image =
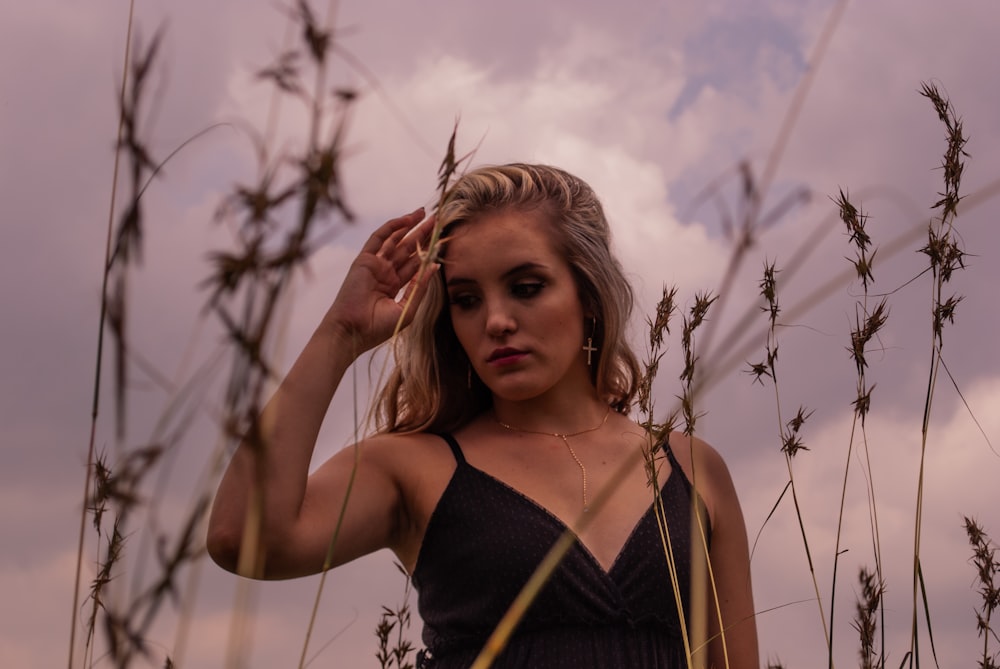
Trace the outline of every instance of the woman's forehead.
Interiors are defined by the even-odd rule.
[[[552,227],[548,219],[538,212],[503,211],[480,215],[463,222],[449,229],[446,236],[445,251],[449,256],[461,251],[488,250],[497,251],[510,248],[537,249],[550,253],[557,253]]]
[[[444,255],[444,269],[449,278],[460,274],[464,276],[478,274],[486,271],[504,273],[517,266],[528,265],[554,268],[567,266],[567,262],[559,247],[552,238],[551,224],[534,213],[506,212],[477,217],[461,224],[448,232]]]

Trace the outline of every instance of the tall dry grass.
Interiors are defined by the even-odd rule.
[[[308,140],[298,153],[273,153],[271,126],[251,135],[258,161],[256,181],[236,186],[217,213],[234,231],[232,248],[211,252],[205,285],[205,310],[216,319],[228,337],[229,370],[221,402],[210,409],[222,435],[212,471],[197,485],[184,518],[135,545],[136,518],[156,502],[155,474],[182,441],[193,410],[183,397],[172,397],[142,444],[125,443],[130,365],[136,364],[129,335],[130,276],[142,263],[144,233],[143,194],[170,159],[152,156],[142,122],[150,78],[158,64],[161,33],[132,56],[130,40],[121,89],[119,155],[126,167],[129,192],[123,214],[109,213],[108,253],[103,277],[102,332],[111,338],[118,445],[113,453],[99,453],[92,429],[81,528],[79,563],[84,564],[84,532],[88,521],[101,542],[89,588],[76,585],[76,595],[86,591],[87,605],[74,601],[69,667],[132,667],[153,662],[153,647],[168,645],[151,637],[157,620],[170,615],[190,624],[190,578],[204,558],[202,528],[216,478],[226,454],[240,441],[263,449],[259,414],[278,369],[270,354],[281,331],[280,314],[291,284],[313,252],[354,219],[343,184],[346,121],[357,94],[353,89],[328,89],[328,71],[338,50],[333,4],[322,21],[305,0],[297,0],[290,13],[300,40],[258,73],[274,89],[274,111],[285,98],[308,108]],[[723,375],[746,366],[753,381],[774,391],[777,447],[789,473],[786,487],[777,493],[772,515],[790,503],[800,532],[826,647],[818,652],[832,668],[835,644],[857,644],[862,667],[887,666],[886,627],[888,583],[899,583],[899,576],[885,573],[881,555],[877,491],[865,428],[876,384],[868,378],[867,354],[888,319],[888,299],[871,293],[877,251],[866,227],[867,216],[843,190],[833,202],[856,253],[848,276],[862,285],[848,347],[857,375],[857,393],[853,400],[856,432],[847,443],[839,519],[843,519],[849,465],[857,448],[864,456],[875,569],[859,568],[860,595],[854,627],[859,639],[842,640],[834,626],[840,552],[840,525],[828,598],[823,593],[799,500],[794,463],[808,454],[805,427],[813,409],[800,406],[788,412],[780,389],[779,328],[844,284],[844,276],[829,277],[811,296],[787,309],[780,301],[783,286],[804,263],[805,249],[782,268],[769,262],[759,283],[760,300],[740,314],[731,332],[715,330],[739,265],[761,231],[795,208],[804,197],[801,190],[768,209],[767,195],[810,80],[801,87],[760,179],[747,162],[739,171],[743,194],[733,226],[733,257],[717,291],[697,293],[687,309],[680,308],[677,288],[667,287],[648,323],[649,336],[637,417],[652,437],[645,456],[655,491],[660,438],[677,427],[692,435],[704,410],[700,398]],[[962,124],[947,98],[929,84],[922,91],[945,127],[944,184],[922,251],[932,283],[929,365],[915,506],[910,645],[903,653],[908,666],[939,665],[921,561],[924,476],[923,465],[940,373],[948,374],[943,353],[946,330],[953,322],[962,298],[946,291],[952,275],[963,268],[965,255],[956,229],[966,139]],[[980,667],[996,667],[994,612],[998,605],[995,548],[984,529],[967,520],[982,608],[971,621],[984,641]],[[475,666],[487,668],[575,538],[569,531],[555,546],[499,626]],[[384,666],[411,667],[410,608],[405,596],[401,605],[384,609],[372,655]],[[669,347],[671,319],[683,312],[680,341],[683,364],[677,397],[665,411],[655,401],[653,383]],[[264,496],[255,496],[239,571],[249,577],[261,572],[255,544]],[[240,616],[235,616],[228,657],[229,666],[245,666],[252,643]],[[438,198],[443,198],[467,156],[459,158],[453,132],[441,163]],[[148,576],[123,587],[121,573],[127,551],[149,556]],[[572,527],[579,532],[595,516],[628,469],[623,468]],[[696,666],[707,632],[697,623],[684,633],[690,665]],[[298,660],[299,667],[309,663],[312,628],[324,590],[321,580]],[[181,633],[160,665],[182,665],[185,636]],[[815,59],[818,63],[844,5],[838,4],[822,36]],[[880,260],[905,248],[913,240],[902,236],[881,246]],[[692,621],[702,621],[711,603],[695,599]],[[103,378],[97,373],[93,409],[95,431]],[[665,558],[676,561],[667,530],[661,521]],[[81,625],[86,635],[82,655],[76,652],[75,637]],[[921,623],[929,639],[930,657],[921,652]],[[759,362],[747,362],[762,339],[764,352]],[[763,336],[753,342],[741,335],[756,326]],[[433,262],[438,237],[436,231],[425,259]],[[680,603],[679,584],[663,595]],[[100,371],[104,354],[103,336],[95,358]],[[697,578],[712,584],[711,564]],[[703,518],[692,520],[702,539]]]

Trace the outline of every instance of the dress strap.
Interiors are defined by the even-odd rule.
[[[438,435],[447,442],[456,460],[460,464],[465,464],[466,462],[465,458],[458,443],[450,433],[442,433]]]
[[[683,472],[673,452],[668,439],[664,438],[663,444],[662,448],[672,468],[678,470],[683,476]]]
[[[692,493],[693,485],[680,465],[675,456],[668,440],[665,439],[662,447],[669,462],[673,470],[679,475],[679,479],[688,493]],[[696,492],[694,494],[701,512],[706,520],[706,527],[709,546],[711,545],[711,523],[708,517],[708,510],[706,505],[700,494]]]
[[[692,485],[686,474],[676,458],[668,439],[665,438],[663,442],[662,448],[673,471],[676,471],[681,481],[683,481],[684,487],[690,490]]]

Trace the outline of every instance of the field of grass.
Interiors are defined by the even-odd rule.
[[[935,644],[941,624],[927,586],[942,575],[924,571],[924,557],[940,528],[928,524],[925,491],[935,473],[927,464],[938,438],[941,397],[962,406],[968,389],[948,368],[950,331],[961,326],[962,296],[953,286],[979,251],[964,247],[961,213],[993,205],[995,186],[968,194],[961,189],[966,158],[976,145],[941,86],[928,82],[914,99],[938,119],[943,137],[940,192],[930,194],[931,215],[920,225],[884,239],[868,224],[874,215],[856,196],[867,184],[843,184],[830,198],[830,220],[817,227],[817,236],[838,226],[842,239],[843,270],[798,287],[820,242],[809,239],[792,257],[766,260],[748,302],[744,271],[765,230],[796,212],[806,191],[794,188],[776,197],[775,176],[812,81],[806,76],[763,166],[745,163],[705,190],[704,201],[715,203],[731,240],[731,256],[718,286],[664,288],[663,300],[648,320],[646,393],[636,415],[653,433],[671,426],[695,431],[714,386],[739,373],[753,393],[767,393],[775,458],[786,473],[750,539],[770,543],[775,524],[796,540],[779,551],[797,554],[810,582],[807,603],[776,600],[811,622],[823,644],[815,649],[814,666],[832,665],[846,648],[863,666],[952,666]],[[183,362],[180,378],[146,368],[132,333],[137,276],[155,249],[145,247],[145,196],[174,154],[153,156],[145,126],[156,72],[164,65],[162,32],[125,55],[115,185],[109,227],[88,467],[80,526],[78,580],[68,643],[71,667],[182,666],[199,584],[213,568],[204,558],[204,517],[227,454],[240,439],[253,443],[261,431],[257,417],[281,365],[276,359],[298,278],[309,271],[312,256],[356,219],[343,176],[351,146],[349,120],[358,91],[328,84],[337,44],[330,17],[300,1],[294,5],[292,24],[299,40],[260,72],[261,84],[272,89],[270,124],[245,131],[257,152],[256,180],[236,186],[217,209],[216,220],[228,231],[231,245],[208,252],[203,313],[225,336],[225,344],[198,363]],[[798,402],[796,370],[785,361],[807,312],[820,310],[848,285],[854,314],[837,347],[854,377],[853,422],[836,455],[821,456],[842,463],[824,473],[834,493],[818,501],[798,473],[814,455],[811,429],[819,408]],[[885,432],[868,430],[881,400],[877,365],[891,347],[894,302],[913,283],[927,292],[923,376],[912,382],[925,407],[903,470],[913,472],[911,508],[883,508],[880,486],[895,474],[884,467]],[[1000,646],[993,617],[1000,600],[994,527],[978,525],[976,508],[952,510],[968,539],[968,562],[953,567],[980,597],[963,625],[976,633],[979,667],[998,667]],[[191,424],[208,419],[219,435],[201,478],[186,483],[187,499],[183,509],[158,505]],[[392,601],[371,641],[382,667],[405,667],[417,633],[407,605]],[[254,586],[246,585],[231,609],[227,657],[231,667],[246,666],[253,651]],[[437,198],[470,161],[461,125],[442,148]],[[299,105],[308,120],[305,145],[297,150],[277,145],[274,134],[285,105]],[[167,398],[157,416],[133,412],[134,371],[161,381]],[[311,627],[326,595],[320,579],[298,662],[303,667],[329,640]],[[842,523],[859,521],[869,526],[868,557],[841,545]],[[811,527],[808,504],[834,509],[835,533]],[[887,525],[895,538],[906,525],[905,569],[882,552],[900,553],[899,541],[886,546]],[[110,412],[115,416],[115,434],[100,435],[97,416]],[[814,55],[817,65],[837,23],[834,13]],[[878,272],[889,260],[905,265],[887,284]],[[176,146],[179,153],[221,127],[211,126]],[[764,647],[764,660],[780,667],[781,648]],[[969,406],[963,411],[977,425],[989,408]],[[377,380],[380,360],[358,373]],[[661,355],[676,359],[669,371],[658,370]],[[364,392],[355,392],[358,417],[364,413]],[[776,598],[758,590],[758,608]],[[992,436],[985,426],[979,437],[988,446]],[[845,600],[853,605],[844,624]]]

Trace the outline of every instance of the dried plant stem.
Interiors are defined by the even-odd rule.
[[[700,392],[707,391],[723,380],[725,373],[740,366],[747,357],[759,348],[759,338],[765,336],[765,332],[751,330],[749,326],[758,311],[758,305],[750,305],[731,330],[733,337],[726,345],[718,347],[708,356],[714,360],[721,360],[705,370],[694,387]],[[783,311],[786,321],[795,321],[850,283],[856,275],[854,268],[848,268],[834,275]],[[880,247],[882,260],[904,252],[912,251],[912,244],[926,234],[926,227],[915,226],[897,235]],[[962,198],[963,211],[967,212],[990,201],[1000,195],[1000,178]],[[746,333],[745,341],[741,343],[742,333]],[[823,220],[824,226],[830,221]]]
[[[866,489],[876,568],[875,575],[862,571],[862,586],[869,587],[873,578],[879,597],[871,603],[885,616],[880,593],[884,585],[874,487],[865,426],[865,420],[871,406],[871,394],[874,386],[869,386],[866,376],[867,363],[866,348],[869,342],[878,336],[887,319],[885,298],[873,309],[868,309],[869,287],[874,280],[873,262],[878,249],[870,250],[872,241],[866,229],[868,216],[851,202],[846,192],[842,189],[837,200],[841,219],[846,225],[850,242],[856,247],[856,259],[854,265],[856,276],[863,286],[863,298],[856,305],[856,326],[851,333],[851,345],[848,349],[856,366],[857,378],[853,417],[844,471],[838,515],[831,583],[831,610],[830,619],[831,639],[830,668],[833,662],[832,653],[838,571],[847,487],[856,434],[860,428],[868,474]],[[863,632],[861,637],[867,641],[869,630],[873,637],[874,611],[865,609],[864,621],[858,623]],[[871,648],[862,651],[862,659],[869,660]],[[883,664],[885,643],[883,636],[882,651]]]
[[[328,572],[332,567],[332,557],[353,488],[360,459],[360,448],[361,434],[358,407],[357,381],[356,372],[351,372],[354,386],[353,398],[354,416],[354,461],[350,476],[333,534],[329,544],[316,593],[299,662],[299,669],[305,669],[308,647],[317,615]],[[456,160],[454,152],[457,129],[457,125],[453,130],[439,173],[439,208],[444,203],[453,177],[459,166],[468,156]],[[421,263],[414,281],[419,284],[432,269],[432,265],[436,262],[441,232],[441,224],[436,224],[432,231],[427,250],[421,259]],[[396,325],[392,337],[398,335],[413,306],[414,293],[409,294]],[[387,361],[382,367],[379,378],[380,385],[387,369]]]
[[[99,410],[105,319],[107,311],[107,290],[110,271],[110,263],[120,162],[120,152],[116,150],[114,156],[102,280],[100,311],[98,326],[90,434],[89,434],[83,497],[80,520],[75,571],[69,642],[68,667],[73,669],[81,584],[86,521],[89,511],[90,488],[95,461],[96,429]],[[125,102],[133,32],[134,0],[130,0],[126,30],[120,90],[119,111],[116,146],[120,145],[124,134],[125,122]],[[85,654],[91,651],[92,634],[88,634]],[[97,604],[95,600],[95,613]]]
[[[318,614],[319,607],[328,573],[332,567],[333,552],[338,540],[340,532],[345,518],[347,505],[353,490],[360,461],[361,450],[358,437],[359,429],[356,418],[357,412],[356,372],[352,372],[355,390],[354,396],[355,414],[355,438],[353,447],[354,460],[350,475],[344,495],[344,499],[340,507],[335,527],[325,557],[304,640],[298,666],[301,669],[305,669],[308,647]]]
[[[793,98],[786,111],[777,136],[767,159],[759,182],[754,182],[748,166],[742,166],[746,196],[744,216],[740,226],[740,237],[736,241],[734,253],[719,289],[720,311],[729,293],[729,289],[735,277],[743,256],[752,244],[759,225],[770,217],[763,212],[762,207],[810,89],[841,17],[847,5],[847,0],[838,0],[825,21],[819,38],[809,59],[809,65],[803,78],[796,87]],[[711,325],[705,334],[705,348],[709,350],[713,339],[714,329]]]
[[[944,179],[944,191],[934,206],[941,214],[927,226],[928,242],[921,250],[928,257],[933,279],[931,287],[932,313],[932,337],[928,380],[921,431],[921,448],[917,486],[914,535],[913,564],[913,594],[911,624],[910,665],[919,664],[918,623],[919,602],[923,603],[932,653],[937,661],[920,557],[926,459],[931,411],[938,376],[942,361],[943,333],[946,322],[953,322],[955,307],[962,298],[956,296],[944,297],[944,287],[956,269],[964,268],[964,254],[955,238],[954,227],[958,204],[961,199],[959,193],[964,164],[966,138],[961,120],[956,115],[951,103],[932,85],[924,84],[920,93],[930,100],[947,131],[947,142],[942,164]]]
[[[823,629],[828,654],[832,668],[832,649],[830,632],[820,593],[814,564],[798,497],[792,461],[799,451],[807,449],[800,438],[799,431],[812,412],[800,407],[794,417],[787,422],[783,419],[777,367],[779,346],[777,334],[778,317],[782,310],[779,304],[779,284],[777,280],[778,270],[774,262],[765,262],[762,279],[759,284],[763,305],[759,308],[766,313],[768,324],[765,339],[765,359],[758,363],[751,363],[746,371],[754,377],[754,381],[762,384],[765,377],[769,378],[773,389],[779,438],[788,474],[788,481],[779,498],[779,504],[786,491],[791,490],[792,501],[804,548]]]
[[[676,559],[665,511],[660,493],[659,482],[654,478],[652,485],[654,492],[654,512],[661,539],[662,546],[670,575],[672,592],[681,628],[681,636],[689,668],[693,665],[693,650],[690,633],[687,628],[687,622],[685,613],[683,609],[683,595],[677,575]]]
[[[789,478],[789,483],[795,515],[803,543],[804,549],[821,621],[825,641],[830,659],[830,665],[832,669],[832,649],[830,631],[823,605],[812,555],[797,493],[792,462],[792,455],[786,451],[785,460]],[[784,440],[786,436],[779,405],[777,413],[779,425],[779,430]],[[776,400],[778,395],[776,387]],[[777,388],[777,380],[774,384]]]
[[[347,505],[354,483],[360,455],[360,449],[355,445],[355,461],[343,502],[325,560],[308,622],[298,665],[300,669],[305,668],[308,650],[318,613],[320,603],[325,586],[333,552],[343,521]],[[314,51],[316,63],[313,102],[309,135],[309,147],[315,147],[318,142],[320,126],[325,115],[323,105],[326,98],[323,94],[326,85],[329,43],[324,43],[322,49]],[[333,34],[337,5],[336,0],[330,0],[327,6],[327,12],[324,22],[324,40],[329,39]],[[303,14],[307,12],[305,0],[300,0]],[[355,393],[354,401],[358,401]]]
[[[697,490],[697,471],[693,449],[693,440],[689,440],[690,457],[692,465],[691,485],[692,489],[691,505],[690,532],[695,539],[692,543],[690,559],[691,569],[691,611],[690,648],[689,664],[694,669],[708,668],[706,651],[709,643],[715,639],[708,636],[709,606],[708,594],[710,590],[722,653],[722,669],[730,668],[730,657],[726,634],[727,627],[721,613],[721,602],[709,553],[708,538],[706,532],[706,519],[703,514]],[[665,523],[662,532],[667,529]],[[682,620],[684,611],[680,611]]]
[[[252,638],[252,629],[254,622],[254,617],[253,613],[256,603],[255,593],[256,589],[251,581],[240,579],[237,583],[237,589],[233,611],[232,621],[229,626],[225,664],[225,669],[240,669],[247,665],[247,659],[251,652],[251,645],[246,641]]]
[[[828,667],[833,668],[833,642],[835,627],[836,595],[837,587],[837,577],[839,561],[847,487],[852,456],[856,424],[856,417],[851,429],[851,434],[849,439],[843,475],[836,530],[831,582],[830,619],[830,637],[828,649]]]
[[[870,451],[867,436],[863,431],[862,436],[867,475],[866,480],[867,490],[873,546],[873,553],[875,561],[875,576],[880,588],[884,590],[886,581],[881,551],[881,535],[879,525],[874,484],[874,477],[870,457]],[[884,600],[880,591],[879,602],[880,638],[879,665],[884,667],[886,660],[885,611]]]
[[[1000,641],[992,625],[993,614],[1000,606],[1000,584],[996,581],[1000,573],[1000,564],[996,557],[996,548],[982,527],[972,518],[964,517],[964,525],[973,553],[972,561],[976,571],[976,577],[979,587],[979,593],[983,601],[981,609],[976,611],[977,631],[983,638],[982,656],[979,662],[980,669],[999,669],[998,660],[1000,653],[990,654],[989,648],[991,638]]]
[[[848,4],[847,0],[839,0],[832,9],[823,25],[822,32],[814,47],[814,51],[808,61],[809,65],[802,80],[795,89],[793,99],[787,110],[778,134],[762,173],[762,192],[766,192],[769,188],[791,136],[792,131],[807,97],[813,81],[842,16]]]
[[[709,612],[708,592],[711,591],[722,656],[723,667],[729,668],[730,664],[725,622],[722,618],[721,604],[709,555],[708,540],[698,492],[698,475],[693,438],[699,413],[696,409],[698,396],[695,391],[695,382],[700,372],[696,333],[707,322],[710,309],[718,302],[718,297],[704,292],[697,295],[688,315],[683,319],[682,338],[682,349],[685,365],[679,377],[682,383],[681,412],[684,419],[684,433],[688,439],[689,456],[691,464],[690,536],[694,538],[692,542],[690,559],[691,569],[691,612],[690,643],[692,648],[691,663],[692,669],[702,669],[707,666],[707,653],[698,651],[707,649]],[[733,255],[741,253],[738,248]]]
[[[861,660],[861,669],[870,669],[883,668],[885,664],[884,647],[883,643],[880,660],[876,661],[875,644],[875,636],[878,625],[876,621],[876,612],[884,608],[882,604],[884,589],[882,580],[862,566],[859,572],[858,583],[861,589],[856,605],[856,615],[853,626],[858,631],[861,645],[859,656]]]
[[[884,588],[885,579],[881,551],[880,534],[873,476],[867,437],[863,427],[861,436],[867,474],[866,479],[866,491],[876,572],[872,575],[880,588]],[[856,414],[852,422],[841,492],[841,498],[838,510],[838,519],[834,553],[833,572],[831,582],[831,648],[833,635],[835,603],[837,587],[837,579],[844,514],[848,473],[859,422]],[[879,627],[881,637],[879,666],[885,666],[885,610],[881,596],[878,600],[878,610],[881,623]]]
[[[758,305],[749,305],[731,328],[732,337],[726,341],[726,346],[719,346],[709,354],[710,359],[722,361],[707,367],[695,386],[700,391],[707,391],[723,380],[725,373],[740,366],[746,358],[759,347],[759,338],[765,336],[764,331],[755,332],[750,327],[758,312]],[[854,267],[836,273],[789,307],[784,310],[786,321],[794,321],[847,285],[857,276]],[[805,260],[812,249],[816,248],[824,236],[832,229],[836,216],[832,214],[819,222],[815,231],[794,253],[784,271],[786,282],[798,270],[805,266]],[[912,250],[912,245],[927,233],[926,227],[916,223],[910,228],[898,234],[880,247],[882,261]],[[1000,177],[962,198],[963,212],[970,212],[1000,196]]]
[[[917,484],[916,506],[914,516],[913,576],[910,655],[910,667],[919,666],[918,617],[920,594],[924,589],[920,557],[926,456],[930,417],[934,391],[936,384],[939,356],[932,354],[921,431],[921,443]],[[929,612],[925,607],[925,613],[929,620]],[[922,600],[926,603],[926,591]]]
[[[663,550],[671,580],[671,589],[681,628],[681,635],[688,667],[693,665],[691,635],[687,628],[687,617],[684,610],[683,595],[679,581],[672,539],[664,505],[660,495],[659,464],[663,457],[662,442],[673,431],[675,415],[671,415],[663,424],[655,420],[654,401],[652,386],[663,354],[664,335],[669,333],[670,321],[676,310],[676,288],[664,286],[661,299],[657,305],[654,318],[647,318],[649,337],[649,350],[643,365],[644,371],[639,383],[638,400],[639,409],[643,417],[642,425],[648,440],[643,454],[647,471],[648,483],[654,492],[653,508]]]
[[[315,146],[318,141],[320,125],[325,114],[323,105],[326,98],[322,93],[325,89],[327,76],[328,48],[313,52],[318,54],[315,75],[312,118],[312,122],[310,125],[309,146]],[[337,0],[329,0],[327,7],[327,13],[324,21],[325,31],[324,39],[329,39],[333,34],[337,5]],[[306,5],[305,0],[299,0],[303,9]]]
[[[789,481],[795,513],[801,535],[815,595],[825,639],[830,658],[830,665],[832,668],[832,649],[830,632],[819,589],[817,578],[802,514],[798,499],[791,460],[791,456],[786,454],[786,464],[789,475]]]

